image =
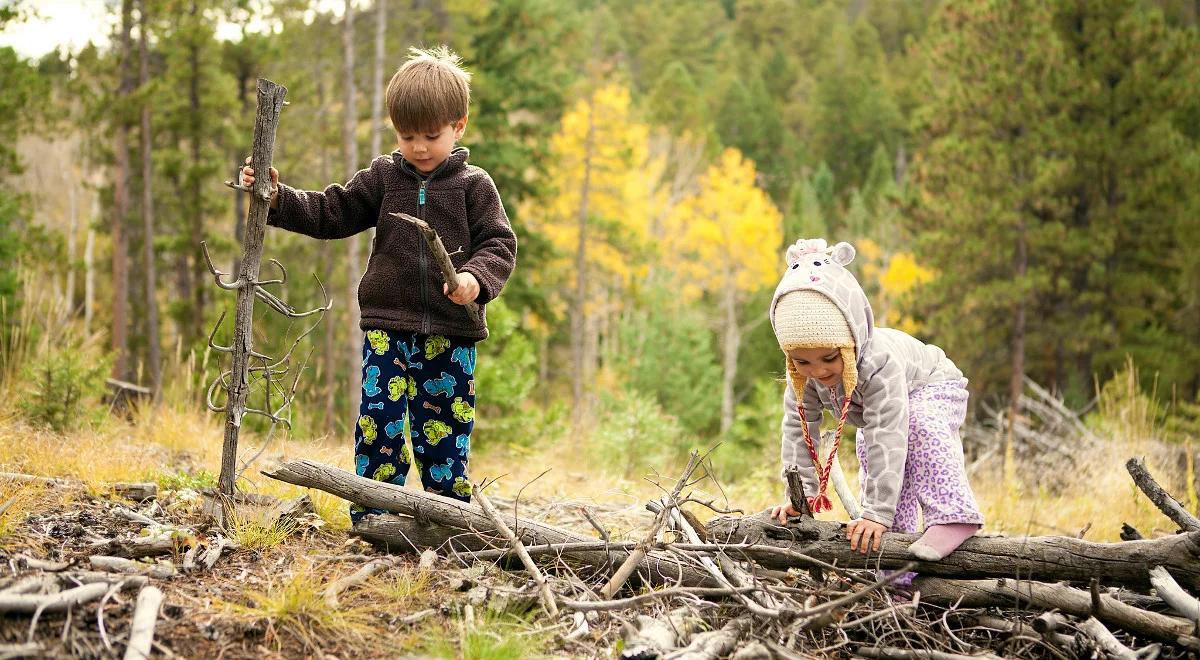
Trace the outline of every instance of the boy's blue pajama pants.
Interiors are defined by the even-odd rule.
[[[357,475],[399,485],[404,484],[411,463],[415,463],[426,491],[469,502],[472,489],[466,476],[475,411],[474,373],[476,361],[475,341],[453,337],[374,329],[366,332],[363,353],[363,380],[360,411],[355,433],[355,462]],[[356,522],[369,512],[363,506],[351,505],[351,519]],[[407,414],[413,455],[405,444],[404,431]]]

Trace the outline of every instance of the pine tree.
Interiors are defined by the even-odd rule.
[[[579,75],[570,64],[578,59],[581,17],[564,4],[545,0],[497,0],[471,25],[469,46],[463,53],[473,74],[471,123],[463,142],[471,149],[471,161],[487,170],[495,182],[520,242],[520,260],[524,263],[543,263],[550,259],[551,246],[541,234],[530,230],[522,210],[551,198],[553,191],[546,181],[556,164],[550,153],[551,138],[566,107],[565,92]],[[505,301],[513,309],[534,308],[542,317],[550,317],[546,295],[529,278],[534,269],[518,268],[504,290]]]
[[[20,301],[16,295],[18,287],[17,262],[22,247],[24,234],[19,227],[28,212],[22,200],[5,186],[5,178],[20,171],[21,164],[14,147],[23,124],[31,119],[35,99],[41,96],[42,83],[36,69],[20,58],[12,48],[2,47],[0,51],[0,85],[5,91],[0,97],[0,303],[5,311],[5,318],[0,320],[4,325],[0,332],[5,338]],[[3,10],[0,10],[0,27],[4,25]]]
[[[918,261],[936,272],[936,278],[920,289],[919,298],[931,335],[963,369],[980,392],[1006,394],[1014,400],[1022,391],[1028,347],[1050,345],[1042,319],[1037,315],[1052,290],[1052,265],[1062,258],[1061,219],[1065,211],[1058,181],[1068,168],[1063,137],[1067,118],[1059,101],[1073,74],[1060,41],[1050,25],[1050,9],[1032,0],[983,0],[946,5],[938,12],[924,48],[927,75],[923,90],[927,100],[918,113],[918,130],[923,137],[913,161],[914,196],[908,217],[918,241]],[[997,355],[1004,347],[1008,350],[1007,366]]]
[[[819,65],[814,71],[817,81],[811,120],[811,139],[814,158],[829,164],[840,191],[861,185],[868,173],[874,152],[881,143],[890,151],[898,145],[903,131],[903,117],[883,82],[884,60],[875,30],[869,23],[860,19],[851,26],[838,24],[826,42]]]
[[[1182,387],[1178,395],[1189,396],[1200,384],[1195,365],[1200,359],[1194,314],[1188,315],[1190,291],[1181,275],[1195,259],[1184,256],[1194,243],[1187,234],[1188,220],[1194,217],[1199,197],[1195,181],[1200,177],[1196,139],[1181,131],[1178,121],[1196,96],[1197,31],[1169,28],[1160,12],[1134,0],[1114,0],[1102,3],[1062,0],[1056,4],[1055,26],[1082,81],[1067,101],[1071,122],[1067,146],[1074,165],[1062,184],[1073,208],[1065,220],[1073,254],[1058,276],[1061,285],[1056,301],[1063,337],[1054,371],[1074,376],[1069,379],[1075,391],[1089,392],[1094,371],[1104,377],[1121,368],[1129,354],[1147,380],[1157,378],[1160,392]]]

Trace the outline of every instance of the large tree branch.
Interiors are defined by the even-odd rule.
[[[915,570],[924,575],[965,579],[1007,577],[1054,581],[1064,580],[1086,582],[1097,576],[1103,583],[1145,589],[1150,587],[1148,570],[1155,565],[1167,567],[1180,583],[1192,589],[1200,589],[1200,531],[1163,538],[1112,543],[1095,543],[1067,537],[1025,537],[1003,538],[973,537],[944,559],[934,562],[918,562]],[[906,549],[920,535],[885,532],[881,552],[865,555],[852,551],[845,537],[844,524],[810,519],[794,519],[785,527],[771,521],[766,511],[752,516],[740,518],[721,517],[708,524],[708,539],[713,542],[740,543],[746,542],[785,547],[843,567],[898,569],[915,558]],[[770,568],[783,569],[802,565],[783,559],[763,557],[758,563]]]

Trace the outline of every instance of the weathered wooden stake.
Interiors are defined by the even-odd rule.
[[[232,361],[226,410],[227,415],[223,442],[221,468],[218,485],[220,493],[228,500],[222,511],[219,522],[222,526],[231,511],[231,499],[234,495],[238,438],[249,389],[249,372],[252,344],[252,325],[256,283],[259,276],[267,218],[271,197],[271,179],[266,174],[270,170],[277,127],[287,89],[261,77],[258,81],[258,108],[255,121],[251,166],[256,173],[262,173],[256,179],[251,190],[249,215],[245,231],[237,283],[235,322],[232,346]]]

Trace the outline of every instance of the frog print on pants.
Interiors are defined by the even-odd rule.
[[[360,476],[403,486],[411,469],[417,470],[424,490],[462,501],[471,501],[471,485],[467,472],[475,414],[475,387],[476,349],[473,341],[451,336],[431,335],[369,328],[364,336],[362,361],[364,384],[355,438],[355,468]],[[351,519],[356,522],[373,510],[352,506]],[[406,444],[406,435],[412,444],[411,451]]]

